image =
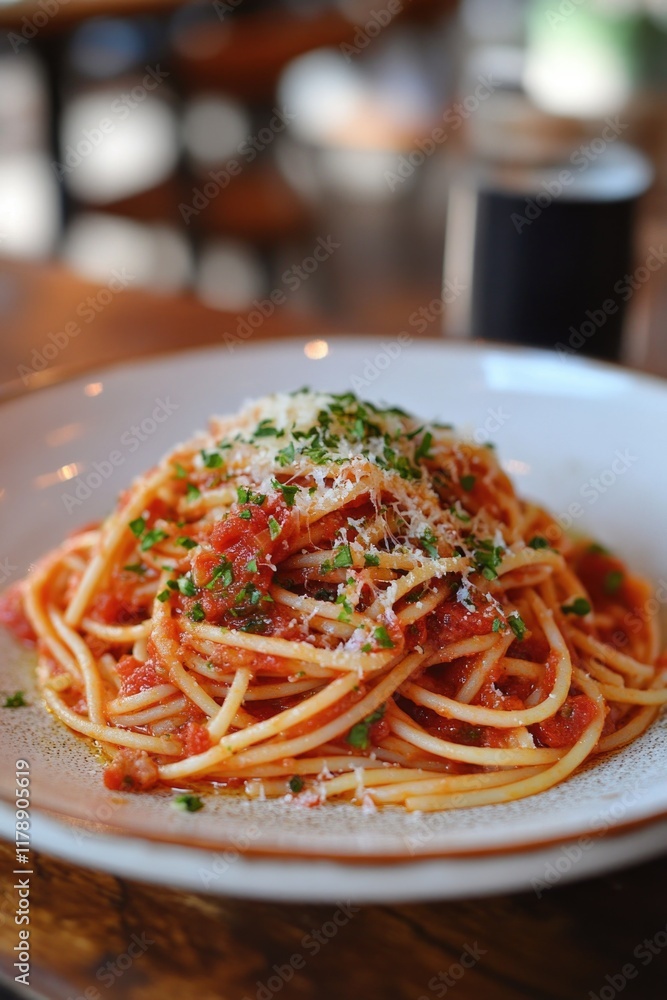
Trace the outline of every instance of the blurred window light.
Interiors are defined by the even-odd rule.
[[[372,55],[353,64],[339,51],[332,49],[315,50],[292,61],[285,69],[279,83],[279,100],[294,116],[289,132],[300,141],[325,147],[393,150],[409,147],[416,137],[428,131],[441,111],[426,65],[424,39],[405,31],[379,39]]]
[[[119,76],[149,58],[142,32],[137,24],[125,19],[99,17],[85,21],[73,34],[69,48],[69,66],[83,75],[95,79],[106,79]]]
[[[220,164],[238,154],[240,145],[249,134],[251,129],[250,117],[240,103],[223,95],[205,94],[193,98],[186,106],[183,118],[183,142],[186,150],[192,160],[204,167]]]
[[[252,248],[239,242],[228,240],[212,241],[205,245],[202,251],[196,283],[198,296],[204,303],[215,308],[233,311],[245,311],[253,305],[253,301],[262,296],[265,290],[266,280],[265,269],[260,257]]]
[[[100,204],[107,204],[145,191],[164,181],[173,171],[178,161],[179,145],[176,116],[165,100],[151,94],[142,82],[124,91],[108,90],[85,94],[70,100],[64,108],[60,128],[60,161],[57,165],[58,174],[73,195],[83,201]]]
[[[190,247],[185,237],[175,228],[161,224],[144,224],[120,217],[91,212],[81,214],[74,218],[64,238],[62,256],[68,264],[82,276],[92,281],[103,283],[110,281],[116,271],[128,275],[130,287],[145,287],[158,292],[173,292],[186,288],[191,282],[193,265]]]
[[[577,50],[573,49],[543,53],[529,53],[524,78],[526,90],[536,104],[549,113],[580,118],[597,118],[619,111],[631,95],[631,82],[622,63],[612,53],[601,51],[594,52],[583,46]]]
[[[344,132],[350,121],[357,117],[360,109],[366,102],[366,91],[363,80],[357,70],[346,63],[341,54],[330,50],[316,50],[295,60],[287,66],[280,81],[279,92],[280,101],[296,115],[291,130],[304,141],[329,142],[336,133]]]
[[[0,155],[0,256],[23,259],[44,259],[53,252],[59,233],[61,221],[60,192],[46,156],[36,153],[16,153]]]
[[[563,14],[547,0],[534,0],[530,7],[528,22],[528,40],[524,82],[527,93],[538,106],[550,113],[577,118],[599,118],[620,111],[631,97],[634,85],[638,16],[640,12],[637,4],[630,5],[626,0],[594,0],[583,0]],[[559,17],[558,23],[552,23],[553,16]]]

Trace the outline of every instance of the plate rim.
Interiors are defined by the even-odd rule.
[[[154,361],[175,360],[181,357],[209,353],[225,353],[223,343],[203,343],[193,346],[173,347],[166,350],[146,350],[118,359],[109,359],[91,363],[55,366],[32,375],[27,385],[18,378],[0,382],[0,406],[16,402],[84,378],[94,378],[97,373],[106,374],[137,365],[144,366]],[[466,353],[477,354],[490,351],[531,356],[557,362],[559,354],[546,348],[509,342],[457,337],[411,335],[412,339],[406,347],[429,348],[436,350],[460,350]],[[399,335],[394,333],[313,332],[312,336],[303,334],[277,338],[262,333],[250,343],[242,343],[239,348],[240,354],[260,351],[264,348],[277,349],[302,347],[313,339],[344,346],[353,346],[363,343],[380,343]],[[622,374],[656,389],[667,389],[667,376],[632,367],[622,362],[616,362],[572,352],[568,357],[570,363],[608,375]]]

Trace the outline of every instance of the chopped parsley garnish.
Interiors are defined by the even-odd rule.
[[[335,603],[342,605],[342,610],[338,616],[338,620],[345,623],[349,623],[354,609],[345,594],[341,594],[336,597]]]
[[[268,519],[268,524],[270,536],[271,540],[275,540],[279,536],[281,532],[281,527],[279,523],[276,518],[271,515]]]
[[[353,560],[349,543],[345,544],[336,549],[335,552],[333,562],[333,566],[338,569],[353,566]]]
[[[457,508],[453,506],[449,508],[449,512],[457,518],[464,523],[469,523],[471,520],[471,516],[465,512],[461,511]]]
[[[266,632],[268,626],[266,621],[263,619],[251,619],[240,627],[240,631],[253,634],[261,634]]]
[[[370,553],[365,553],[364,558],[365,566],[370,567],[378,567],[380,564],[380,559],[378,555]]]
[[[142,517],[140,517],[130,522],[129,523],[129,527],[133,534],[138,538],[142,535],[145,529],[146,525],[145,519]]]
[[[190,576],[185,575],[180,577],[176,582],[179,592],[185,596],[191,597],[196,595],[197,590]]]
[[[382,719],[385,713],[385,706],[383,705],[377,709],[351,728],[347,737],[347,742],[352,746],[358,749],[365,750],[370,746],[370,739],[369,732],[372,725]]]
[[[281,492],[286,504],[290,508],[294,506],[296,495],[300,488],[296,485],[287,485],[280,483],[275,477],[272,481],[272,486]]]
[[[476,476],[472,475],[465,475],[460,478],[460,484],[462,488],[465,492],[470,492],[474,488],[476,481]]]
[[[266,494],[254,493],[251,488],[244,486],[239,486],[237,489],[237,499],[240,504],[252,503],[258,506],[262,506],[266,499]]]
[[[222,455],[216,451],[207,451],[202,449],[201,453],[204,465],[206,468],[213,469],[220,468],[224,463]]]
[[[182,479],[186,478],[187,474],[186,469],[179,463],[175,463],[174,467],[175,471],[175,475],[177,479]]]
[[[241,590],[236,597],[235,604],[239,605],[247,601],[251,606],[255,606],[262,600],[267,600],[272,601],[272,599],[267,596],[263,597],[261,592],[253,583],[248,582]]]
[[[284,432],[277,429],[273,424],[272,419],[263,419],[254,432],[253,437],[257,438],[266,437],[278,437],[282,436]]]
[[[200,491],[196,485],[192,483],[188,483],[186,493],[186,500],[191,501],[198,499],[201,495]]]
[[[171,589],[165,589],[156,595],[157,600],[161,602],[161,603],[165,603],[170,598],[171,594]]]
[[[11,708],[26,707],[28,703],[26,702],[23,691],[19,690],[12,695],[7,696],[3,705],[4,708]]]
[[[475,569],[483,575],[487,580],[492,581],[498,578],[497,570],[501,563],[503,554],[505,550],[502,546],[495,546],[491,540],[480,540],[471,538],[470,542],[473,547],[473,562]]]
[[[123,568],[125,571],[134,573],[140,575],[145,575],[147,568],[143,563],[126,564]]]
[[[609,595],[614,595],[619,591],[624,581],[624,573],[620,570],[613,570],[608,572],[604,580],[603,588],[605,593]]]
[[[166,539],[168,536],[167,532],[160,529],[152,529],[146,533],[142,539],[140,546],[141,551],[147,551],[160,542]]]
[[[325,465],[330,459],[330,454],[326,447],[316,443],[301,449],[301,454],[308,458],[316,465]]]
[[[280,450],[277,454],[277,462],[283,467],[288,466],[295,461],[295,450],[294,443],[290,442],[286,447]]]
[[[588,552],[592,554],[603,555],[607,556],[611,554],[609,550],[601,544],[597,543],[592,543],[588,548]]]
[[[432,559],[439,559],[439,553],[437,547],[437,538],[431,529],[428,527],[419,540],[421,546]]]
[[[592,609],[588,600],[582,597],[578,597],[570,604],[561,606],[561,609],[564,614],[575,614],[582,617],[588,615]]]
[[[392,640],[385,626],[379,626],[375,628],[373,635],[377,643],[381,648],[390,649],[395,648],[395,644]]]
[[[250,573],[257,573],[258,569],[257,560],[254,558],[248,562],[246,566],[246,570]]]
[[[525,636],[527,628],[526,624],[518,613],[513,613],[508,616],[508,623],[517,640],[522,641]]]
[[[229,560],[225,559],[214,569],[210,582],[206,585],[206,589],[213,590],[218,580],[222,583],[224,587],[230,587],[234,580],[233,565]]]
[[[407,457],[402,455],[397,455],[395,450],[385,445],[384,452],[384,458],[377,457],[376,462],[380,467],[389,471],[394,471],[398,473],[401,478],[408,480],[416,480],[421,478],[421,471],[411,463]]]
[[[548,540],[542,536],[535,536],[528,542],[528,546],[535,550],[544,549],[550,548]]]
[[[496,633],[506,630],[507,626],[506,622],[499,618],[495,618],[492,625],[492,632]]]
[[[252,514],[249,509],[245,509],[240,511],[238,515],[240,519],[247,520],[251,520]]]
[[[183,793],[174,798],[173,803],[176,807],[184,811],[191,812],[196,812],[204,808],[204,803],[200,797],[190,793]]]
[[[188,613],[188,616],[193,622],[198,623],[204,621],[206,616],[204,610],[199,602],[196,602],[192,607]]]
[[[195,540],[190,537],[184,536],[179,536],[176,540],[176,544],[188,550],[195,548],[198,544]]]
[[[302,778],[298,776],[293,776],[289,781],[289,788],[292,793],[297,794],[302,790],[304,786],[304,782]]]
[[[415,452],[414,458],[417,462],[422,459],[429,460],[433,458],[431,448],[433,440],[433,436],[430,432],[426,432],[423,437],[421,442]]]

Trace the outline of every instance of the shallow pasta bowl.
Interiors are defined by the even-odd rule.
[[[33,561],[75,528],[105,516],[121,489],[174,445],[205,425],[209,414],[234,412],[247,397],[308,386],[336,391],[351,389],[374,401],[398,404],[424,417],[453,423],[463,432],[497,444],[501,460],[522,495],[534,497],[557,514],[563,526],[594,536],[655,582],[649,613],[661,616],[667,604],[667,536],[663,530],[667,474],[659,452],[667,425],[667,385],[659,380],[582,360],[517,349],[463,345],[385,342],[371,338],[337,338],[329,342],[247,346],[235,352],[206,349],[108,368],[6,402],[0,409],[0,579],[4,585],[20,578]],[[663,850],[667,820],[667,720],[664,715],[637,742],[582,769],[566,783],[537,796],[511,803],[423,816],[390,809],[371,812],[340,803],[306,810],[280,802],[246,801],[245,796],[208,795],[204,809],[192,815],[175,809],[168,791],[134,796],[108,792],[101,783],[101,763],[88,744],[63,728],[45,710],[34,688],[34,659],[3,634],[1,642],[0,693],[25,692],[28,707],[0,710],[0,749],[6,765],[0,780],[0,834],[14,839],[15,761],[31,778],[32,847],[102,870],[197,890],[277,899],[392,900],[471,895],[531,886],[545,892],[551,884],[650,856]]]

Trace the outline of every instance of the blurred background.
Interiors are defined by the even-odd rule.
[[[170,303],[186,298],[224,316],[219,335],[244,338],[242,318],[284,309],[299,329],[468,336],[543,344],[565,353],[582,351],[667,373],[667,258],[661,248],[667,237],[667,0],[135,0],[0,0],[0,322],[5,329],[3,378],[15,377],[18,365],[52,328],[38,307],[50,308],[80,279],[116,294],[130,287]],[[34,326],[21,346],[18,326],[29,314]]]

